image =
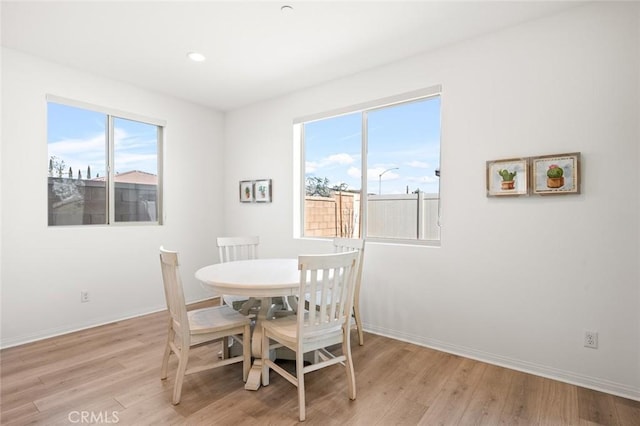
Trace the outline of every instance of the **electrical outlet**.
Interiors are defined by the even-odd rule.
[[[89,302],[89,292],[85,290],[83,291],[81,291],[81,301],[82,303]]]
[[[585,331],[584,340],[584,347],[586,347],[596,349],[598,348],[598,333],[595,331]]]

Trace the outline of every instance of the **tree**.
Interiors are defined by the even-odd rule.
[[[82,175],[80,170],[78,170],[78,172],[77,179],[80,180],[82,179]]]
[[[337,185],[334,185],[331,189],[335,191],[346,191],[348,188],[348,184],[343,182]]]
[[[307,177],[306,182],[306,195],[313,196],[330,197],[330,193],[329,182],[328,178],[312,177]]]
[[[49,167],[49,175],[53,177],[55,171],[56,176],[58,177],[62,177],[63,173],[66,168],[66,165],[64,161],[55,156],[51,156],[50,158]]]
[[[86,180],[87,179],[91,179],[91,169],[89,165],[87,168]]]
[[[68,176],[69,179],[72,179],[73,177],[72,167],[69,167]]]
[[[312,196],[331,197],[331,191],[344,191],[348,189],[348,184],[343,182],[339,184],[329,187],[329,178],[311,177],[306,178],[306,195]]]

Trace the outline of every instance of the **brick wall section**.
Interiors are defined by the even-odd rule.
[[[354,210],[354,194],[348,193],[333,193],[331,197],[327,197],[309,196],[305,197],[305,230],[304,235],[310,237],[334,237],[338,236],[351,237],[354,235],[354,217],[356,213]]]
[[[335,225],[336,211],[336,204],[335,199],[331,198],[306,196],[305,199],[305,228],[304,235],[312,237],[331,236],[335,236],[336,229]]]

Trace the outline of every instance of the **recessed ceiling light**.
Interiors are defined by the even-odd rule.
[[[281,12],[285,14],[288,14],[292,12],[293,11],[293,7],[289,5],[284,5],[282,6],[281,7]]]
[[[198,62],[202,62],[206,60],[206,58],[203,54],[196,52],[189,52],[187,55],[187,57],[193,61]]]

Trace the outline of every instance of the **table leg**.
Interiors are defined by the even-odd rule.
[[[245,385],[245,390],[257,390],[261,384],[262,360],[262,321],[266,320],[267,314],[271,305],[271,298],[261,298],[261,306],[258,313],[254,327],[253,334],[251,340],[251,350],[254,360]]]
[[[258,390],[261,384],[261,377],[262,359],[255,359],[249,372],[247,380],[245,384],[245,389],[248,390],[254,390],[252,391]]]

